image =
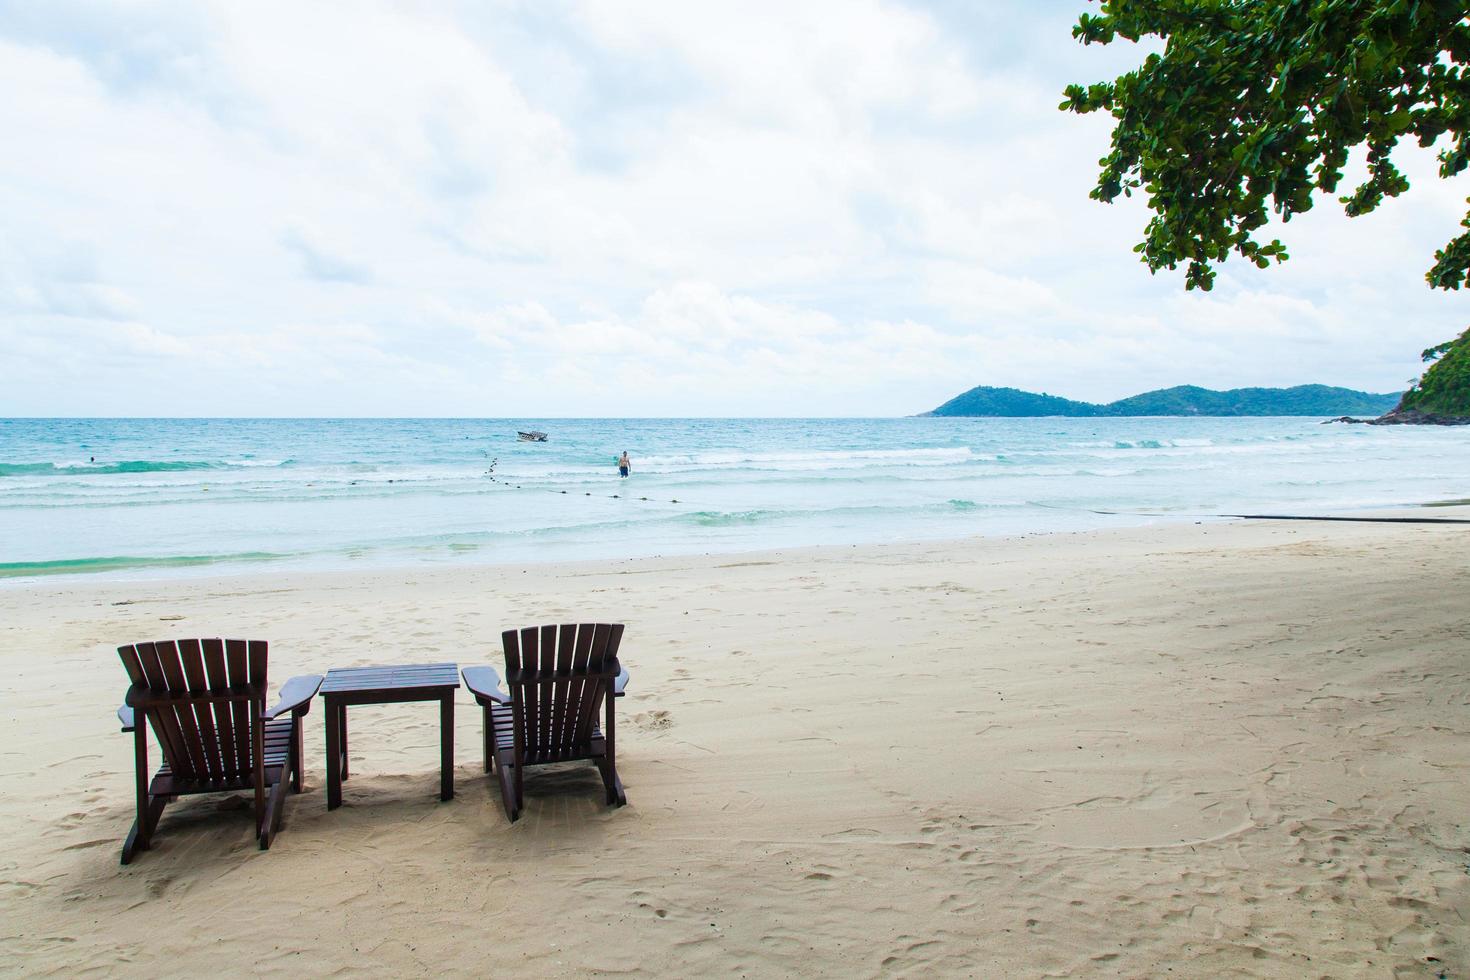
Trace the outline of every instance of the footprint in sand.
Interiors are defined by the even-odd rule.
[[[657,731],[671,729],[674,723],[667,710],[656,710],[636,714],[631,717],[631,721],[635,727],[647,731]]]

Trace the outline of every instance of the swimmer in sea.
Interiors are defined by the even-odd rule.
[[[625,478],[629,476],[630,468],[630,461],[628,455],[625,449],[618,460],[618,466],[620,473],[620,477]]]

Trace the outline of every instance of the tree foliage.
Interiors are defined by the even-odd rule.
[[[1152,271],[1187,263],[1186,288],[1210,289],[1217,265],[1234,252],[1262,267],[1288,258],[1281,241],[1256,239],[1274,211],[1283,221],[1312,207],[1314,195],[1337,193],[1351,149],[1366,146],[1367,179],[1340,199],[1349,215],[1365,214],[1409,187],[1390,155],[1400,140],[1412,139],[1426,147],[1446,138],[1438,157],[1441,177],[1457,175],[1470,164],[1470,27],[1466,0],[1103,0],[1097,15],[1083,14],[1072,33],[1086,44],[1155,37],[1164,40],[1164,51],[1148,55],[1140,67],[1109,82],[1068,86],[1062,108],[1080,113],[1107,111],[1116,119],[1111,148],[1091,196],[1106,203],[1140,190],[1153,214],[1137,250]],[[1426,278],[1436,288],[1457,289],[1470,277],[1470,218],[1467,214],[1461,233],[1438,251]]]
[[[1470,329],[1456,339],[1425,353],[1437,352],[1438,360],[1419,382],[1404,395],[1400,407],[1428,414],[1450,417],[1470,417]]]

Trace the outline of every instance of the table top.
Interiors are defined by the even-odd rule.
[[[377,666],[351,668],[335,668],[328,671],[320,689],[322,695],[338,693],[436,687],[458,688],[460,684],[457,663],[439,663],[437,664]]]

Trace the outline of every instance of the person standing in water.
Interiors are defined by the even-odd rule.
[[[620,473],[620,477],[625,478],[629,476],[630,468],[630,461],[627,451],[624,450],[618,460],[618,466]]]

